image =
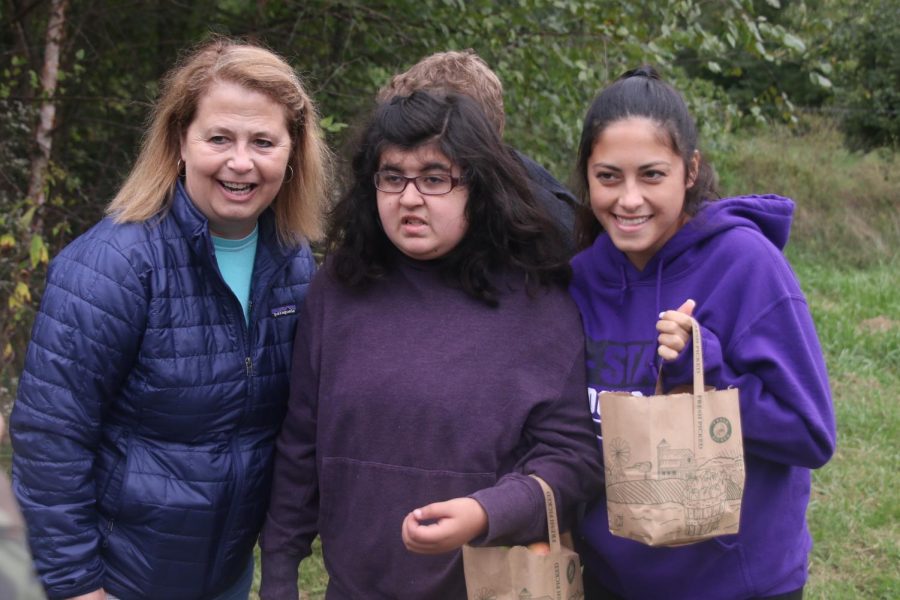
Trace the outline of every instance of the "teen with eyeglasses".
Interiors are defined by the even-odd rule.
[[[470,48],[462,51],[443,51],[426,56],[411,66],[405,71],[394,75],[377,93],[378,101],[385,102],[396,96],[407,96],[419,90],[461,94],[475,100],[501,138],[505,128],[506,118],[503,95],[503,86],[498,76],[482,58]],[[524,170],[528,187],[536,203],[551,219],[565,240],[570,254],[574,251],[574,228],[575,212],[578,202],[572,193],[542,166],[521,151],[507,146]]]
[[[297,569],[318,533],[329,577],[328,598],[466,598],[460,547],[466,543],[487,545],[528,543],[546,538],[547,524],[542,492],[532,473],[539,475],[554,488],[564,527],[571,525],[575,505],[600,492],[601,465],[585,396],[584,342],[577,310],[566,292],[569,272],[561,234],[534,204],[523,169],[473,100],[463,96],[417,92],[380,105],[364,132],[352,162],[351,185],[334,210],[325,264],[311,284],[296,340],[288,414],[278,441],[272,499],[262,539],[262,599],[297,598]]]

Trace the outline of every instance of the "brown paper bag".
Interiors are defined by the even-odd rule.
[[[689,544],[713,537],[738,532],[745,474],[738,389],[717,390],[705,388],[701,340],[698,323],[693,321],[693,393],[662,394],[661,378],[657,381],[656,396],[645,397],[619,392],[604,392],[599,395],[603,449],[605,462],[607,505],[610,533],[654,546],[671,546]]]
[[[462,549],[468,600],[579,600],[584,598],[583,583],[579,556],[571,549],[561,544],[554,495],[549,486],[539,477],[532,475],[539,482],[544,493],[548,523],[550,552],[546,555],[539,554],[523,546],[503,547],[473,547],[465,544]]]

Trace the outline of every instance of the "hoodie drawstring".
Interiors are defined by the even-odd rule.
[[[657,315],[662,312],[661,301],[661,287],[663,266],[663,262],[661,259],[658,263],[657,271],[656,286],[656,313]]]
[[[663,268],[663,260],[660,259],[657,266],[656,289],[656,310],[655,315],[659,315],[662,311],[661,300],[661,291]],[[655,351],[653,354],[653,359],[649,362],[648,366],[653,374],[655,381],[659,376],[659,370],[661,369],[660,358]]]
[[[619,291],[618,303],[621,307],[624,302],[624,298],[626,293],[628,289],[628,284],[626,275],[626,271],[624,265],[620,265],[621,285]]]

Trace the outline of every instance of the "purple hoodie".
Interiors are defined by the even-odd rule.
[[[327,262],[311,283],[297,331],[287,416],[278,439],[271,504],[261,538],[262,572],[260,598],[297,600],[297,570],[318,532],[329,579],[327,599],[382,599],[447,600],[467,597],[460,551],[427,556],[407,551],[401,539],[401,525],[407,512],[430,503],[468,496],[477,500],[488,515],[488,530],[473,545],[512,545],[546,538],[547,523],[541,487],[529,474],[539,474],[555,491],[564,531],[580,505],[602,489],[600,456],[594,445],[595,433],[585,401],[584,342],[577,309],[564,288],[550,287],[527,292],[522,275],[497,275],[499,307],[493,309],[443,280],[438,262],[421,262],[399,257],[387,274],[364,289],[348,288],[335,279]]]
[[[660,311],[677,308],[690,297],[697,302],[693,315],[701,325],[706,383],[720,389],[732,386],[739,388],[744,439],[746,482],[739,533],[677,548],[654,548],[609,534],[604,491],[586,516],[579,534],[586,568],[605,588],[626,598],[668,598],[741,599],[785,593],[803,587],[807,576],[807,560],[812,544],[805,517],[810,491],[810,470],[824,465],[834,452],[836,433],[830,390],[822,352],[804,295],[781,250],[787,242],[794,205],[789,199],[768,195],[736,197],[707,204],[639,272],[605,234],[573,259],[574,277],[570,290],[582,314],[587,346],[588,385],[595,422],[600,423],[597,392],[619,390],[653,394],[658,362],[655,325]],[[691,346],[662,370],[666,388],[691,381]]]

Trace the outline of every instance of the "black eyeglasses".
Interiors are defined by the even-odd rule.
[[[419,192],[425,195],[443,195],[449,193],[454,188],[464,183],[464,177],[454,177],[448,174],[437,173],[408,177],[393,171],[377,171],[374,176],[374,184],[377,190],[388,193],[400,193],[404,191],[411,180]]]

